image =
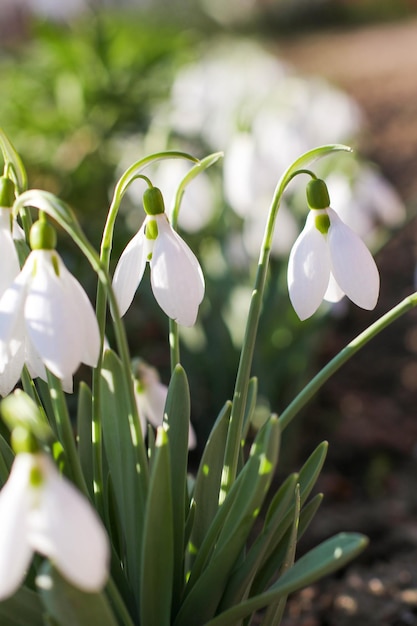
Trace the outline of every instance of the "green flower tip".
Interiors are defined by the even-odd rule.
[[[12,180],[6,177],[0,177],[0,207],[12,207],[14,203],[15,195],[15,186]]]
[[[11,445],[13,449],[16,454],[23,453],[35,453],[39,451],[39,445],[36,439],[32,433],[26,428],[22,426],[18,426],[13,429],[11,436]]]
[[[40,219],[33,224],[30,231],[30,245],[33,250],[50,250],[55,249],[57,240],[55,228],[48,222],[44,219]]]
[[[165,209],[164,202],[161,191],[155,187],[151,187],[146,189],[143,195],[143,204],[145,212],[149,215],[156,215],[164,213]]]
[[[306,191],[307,195],[307,200],[308,204],[311,209],[327,209],[330,205],[330,200],[328,191],[326,183],[320,179],[313,179],[308,183]]]

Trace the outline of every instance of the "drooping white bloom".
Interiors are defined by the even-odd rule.
[[[372,255],[358,235],[344,223],[332,208],[316,210],[310,211],[304,228],[297,239],[290,253],[288,268],[288,285],[291,302],[301,320],[305,320],[315,312],[323,299],[332,302],[338,302],[345,294],[353,302],[362,308],[370,310],[375,308],[379,293],[379,273]],[[323,217],[329,221],[327,228],[319,228],[317,222]]]
[[[5,372],[10,366],[13,370],[16,383],[25,362],[34,375],[43,376],[44,366],[64,382],[64,387],[67,391],[72,385],[72,376],[82,362],[92,366],[96,365],[99,356],[100,344],[98,324],[90,301],[79,283],[66,268],[57,251],[40,249],[31,251],[22,270],[0,299],[0,374]]]
[[[136,373],[139,379],[135,385],[135,394],[143,436],[146,434],[147,422],[156,428],[162,425],[164,416],[165,407],[168,391],[168,387],[161,382],[158,373],[155,368],[149,366],[142,362],[137,365]],[[189,432],[188,445],[189,449],[195,449],[197,442],[195,432],[190,423]]]
[[[24,452],[16,456],[8,481],[0,493],[0,517],[1,521],[0,546],[0,600],[4,600],[15,592],[22,583],[34,552],[37,552],[50,559],[54,565],[69,582],[87,592],[99,591],[105,584],[108,574],[109,550],[107,535],[94,510],[88,502],[70,482],[60,476],[56,467],[49,457],[42,453],[35,454]]]
[[[11,209],[9,208],[0,207],[0,262],[1,266],[0,279],[0,295],[2,295],[19,273],[20,269],[17,252],[13,241],[11,229]]]
[[[202,271],[197,259],[191,250],[181,237],[175,232],[164,213],[153,215],[148,215],[137,234],[130,241],[123,252],[118,262],[113,279],[113,286],[118,303],[121,315],[125,314],[133,299],[136,290],[142,279],[147,260],[151,269],[151,284],[154,295],[159,305],[168,316],[182,325],[191,326],[195,323],[199,305],[203,299],[205,286]],[[155,240],[146,237],[146,229],[151,221],[156,222],[158,232]]]

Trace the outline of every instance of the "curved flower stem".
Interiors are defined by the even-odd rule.
[[[72,481],[88,499],[90,497],[77,453],[73,431],[66,401],[62,388],[61,381],[48,370],[46,370],[49,390],[55,418],[58,434],[68,460],[68,466],[71,470]]]
[[[135,449],[138,456],[137,461],[143,469],[142,475],[144,482],[144,488],[147,481],[147,460],[137,413],[137,409],[132,382],[129,351],[123,325],[121,322],[116,300],[112,289],[108,269],[101,260],[95,250],[86,237],[70,208],[52,194],[37,190],[30,190],[20,195],[17,199],[14,206],[14,212],[18,212],[22,207],[31,206],[45,212],[57,221],[71,237],[83,253],[97,274],[101,293],[104,300],[100,330],[102,346],[104,341],[105,308],[108,296],[114,315],[114,324],[117,346],[120,356],[128,390],[129,418],[132,434],[138,443]],[[92,435],[94,454],[93,462],[94,482],[94,490],[97,508],[101,514],[103,510],[102,502],[103,494],[101,424],[100,407],[99,403],[102,356],[101,350],[98,363],[93,370],[93,414]]]
[[[196,162],[197,159],[186,153],[175,151],[167,151],[153,154],[146,157],[135,162],[127,169],[119,180],[115,188],[112,201],[107,216],[106,222],[103,231],[100,253],[100,259],[102,267],[108,272],[113,241],[114,226],[123,196],[130,183],[137,178],[141,171],[153,162],[164,159],[171,158],[184,158]],[[107,296],[106,289],[103,283],[99,281],[97,286],[96,303],[96,313],[99,325],[102,342],[104,339],[106,316]],[[101,430],[99,418],[98,390],[99,386],[100,371],[101,361],[93,376],[93,394],[96,404],[93,410],[94,420],[93,432],[97,442],[101,437]]]
[[[413,293],[402,301],[361,333],[346,346],[319,372],[312,379],[294,399],[282,413],[279,418],[279,422],[282,430],[288,426],[291,421],[332,375],[342,367],[345,363],[374,337],[401,316],[417,305],[417,293]]]
[[[177,189],[171,214],[171,224],[173,229],[177,231],[179,213],[181,204],[187,185],[197,176],[219,160],[223,156],[223,152],[217,152],[209,155],[196,163],[182,179]],[[170,355],[171,375],[176,365],[180,363],[180,348],[178,324],[170,318],[169,323],[169,337]]]
[[[282,196],[289,182],[299,173],[307,173],[303,167],[315,159],[337,151],[352,151],[349,147],[338,144],[319,147],[307,152],[294,162],[284,173],[278,183],[273,196],[269,212],[260,254],[254,287],[252,293],[236,380],[226,445],[221,488],[219,502],[222,503],[230,488],[236,476],[241,439],[243,420],[246,403],[255,343],[263,299],[270,253],[276,218]]]

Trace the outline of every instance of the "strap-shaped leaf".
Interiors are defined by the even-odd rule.
[[[260,566],[268,556],[273,545],[272,539],[276,533],[276,529],[287,515],[294,508],[294,495],[298,477],[296,473],[287,478],[273,498],[274,512],[274,517],[270,519],[269,527],[263,529],[258,535],[248,552],[243,563],[237,568],[229,578],[221,603],[221,610],[225,610],[230,607],[238,603],[247,596],[251,584]]]
[[[36,626],[44,626],[43,615],[44,609],[38,595],[33,591],[25,587],[21,587],[12,597],[0,603],[0,624],[3,626],[21,626],[25,625]]]
[[[145,520],[141,569],[140,610],[141,624],[146,625],[170,626],[171,621],[171,609],[174,563],[174,544],[172,501],[169,449],[167,432],[161,427],[158,431],[155,446],[155,457],[150,478]]]
[[[265,525],[266,532],[271,531],[271,527],[274,531],[269,533],[270,540],[268,553],[266,552],[263,564],[260,565],[253,584],[251,595],[256,595],[265,589],[271,578],[276,571],[285,553],[285,535],[292,522],[294,513],[294,504],[292,504],[285,515],[277,518],[276,511],[277,502],[273,499],[266,516]],[[324,463],[327,452],[328,446],[327,442],[323,442],[314,450],[301,469],[298,476],[298,482],[300,486],[300,497],[302,507],[310,494],[316,482]]]
[[[190,396],[187,378],[184,369],[178,364],[173,371],[168,391],[164,417],[164,424],[169,436],[170,463],[171,467],[171,484],[173,508],[174,556],[173,595],[173,612],[177,610],[185,581],[184,568],[184,532],[186,508],[188,508],[187,485],[188,442],[190,421]]]
[[[195,626],[203,624],[214,615],[224,590],[227,579],[247,541],[250,531],[260,510],[271,481],[278,457],[279,441],[279,430],[277,418],[273,416],[260,431],[252,447],[250,456],[223,503],[213,523],[215,525],[222,512],[223,507],[227,507],[229,497],[233,497],[233,506],[230,507],[221,527],[211,555],[204,569],[196,577],[193,569],[188,583],[193,585],[185,599],[175,621],[175,626]]]
[[[208,621],[204,626],[230,626],[254,612],[275,602],[293,592],[306,586],[344,566],[364,550],[368,542],[365,536],[355,533],[340,533],[319,545],[298,560],[291,569],[286,572],[280,579],[265,592],[247,600],[216,617]]]
[[[92,429],[91,425],[92,415],[92,398],[91,391],[85,383],[81,382],[79,388],[77,411],[77,417],[78,453],[86,484],[91,497],[93,497],[93,484],[94,480],[93,459]]]
[[[290,528],[289,538],[287,542],[285,557],[282,564],[280,572],[281,576],[293,566],[295,559],[296,548],[298,537],[298,531],[300,515],[300,493],[299,484],[296,485],[295,496],[294,517],[293,522]],[[268,608],[264,617],[264,626],[276,626],[280,623],[287,600],[287,596],[282,596],[277,603],[271,603]]]
[[[112,351],[106,351],[103,359],[101,388],[101,405],[103,432],[103,437],[107,461],[116,500],[120,525],[122,529],[125,546],[124,560],[127,567],[127,575],[136,598],[139,594],[140,584],[140,567],[148,475],[148,468],[141,463],[142,456],[137,448],[140,443],[134,439],[135,430],[131,425],[132,418],[127,400],[126,383],[120,360]]]
[[[194,484],[193,499],[195,506],[194,521],[188,547],[188,564],[187,571],[189,571],[202,544],[207,535],[208,529],[219,508],[218,504],[223,466],[223,458],[231,407],[231,403],[227,402],[220,413],[212,429],[204,450]]]
[[[119,626],[104,592],[96,593],[87,593],[76,588],[70,584],[51,566],[49,562],[45,561],[41,568],[37,581],[40,597],[49,615],[61,626],[91,626],[95,624],[102,626]]]

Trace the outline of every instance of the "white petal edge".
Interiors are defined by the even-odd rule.
[[[93,307],[86,293],[81,285],[78,281],[68,270],[60,258],[60,277],[63,283],[67,298],[71,304],[74,318],[73,323],[77,328],[82,336],[81,345],[81,351],[79,355],[79,361],[91,366],[95,367],[98,361],[100,350],[100,335],[98,323]]]
[[[287,273],[289,294],[291,302],[300,320],[304,320],[314,314],[322,301],[329,282],[330,272],[330,257],[325,237],[316,228],[314,224],[314,212],[310,211],[305,226],[293,246],[290,253]]]
[[[191,326],[195,323],[199,306],[203,298],[205,288],[204,279],[201,268],[197,259],[189,247],[183,240],[172,228],[164,214],[156,216],[158,225],[158,236],[155,242],[151,263],[151,284],[154,295],[159,305],[170,318],[185,326]]]
[[[120,316],[124,315],[130,306],[136,291],[142,279],[145,269],[149,245],[148,246],[145,234],[146,219],[144,224],[127,245],[119,259],[114,273],[112,286],[118,303]]]
[[[359,236],[341,220],[334,210],[328,209],[331,224],[328,234],[328,239],[331,261],[332,272],[339,286],[349,298],[353,302],[360,307],[369,310],[375,308],[378,299],[380,282],[378,269],[370,252]]]
[[[10,209],[7,209],[0,207],[0,247],[1,261],[0,284],[0,297],[12,283],[18,275],[20,271],[20,267],[17,252],[12,237],[10,229]]]
[[[32,455],[24,454],[19,454],[14,461],[9,478],[0,494],[0,516],[1,522],[0,545],[0,601],[14,594],[22,584],[33,553],[28,541],[27,530],[28,508],[30,504],[29,476],[32,465]]]
[[[101,591],[107,580],[109,568],[109,544],[106,532],[96,512],[85,497],[68,481],[60,476],[53,462],[43,454],[42,462],[43,470],[46,480],[43,490],[41,504],[37,511],[34,511],[29,520],[30,534],[30,542],[33,548],[48,557],[66,579],[75,586],[87,592]]]
[[[37,250],[31,253],[36,255],[36,270],[31,280],[28,290],[25,305],[25,322],[28,335],[33,346],[47,368],[56,376],[61,379],[66,379],[73,374],[80,364],[80,356],[83,346],[83,338],[74,318],[70,295],[66,292],[64,283],[55,272],[52,261],[54,255],[59,260],[56,251],[42,250]]]

